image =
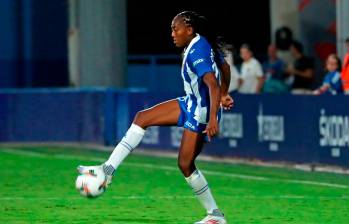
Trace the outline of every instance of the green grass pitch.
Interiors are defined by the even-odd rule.
[[[177,168],[176,159],[145,156],[133,154],[120,166],[111,186],[101,197],[94,199],[83,198],[75,189],[76,166],[80,164],[89,165],[99,164],[107,158],[109,153],[65,147],[8,147],[2,146],[0,150],[0,223],[123,223],[127,224],[142,223],[176,223],[180,224],[191,223],[204,217],[205,213],[193,195],[190,188]],[[244,165],[218,163],[201,161],[197,164],[207,178],[218,204],[225,214],[229,223],[261,223],[265,224],[294,223],[304,224],[309,223],[319,224],[338,223],[349,224],[349,176],[345,175],[325,173],[314,173],[282,168],[272,168]]]

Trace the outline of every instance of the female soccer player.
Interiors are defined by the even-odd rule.
[[[230,73],[229,66],[224,60],[223,56],[220,52],[217,38],[209,28],[207,20],[203,17],[194,12],[186,11],[175,16],[171,25],[173,42],[178,47],[184,49],[181,75],[183,79],[186,96],[164,102],[137,113],[131,126],[124,137],[116,147],[109,158],[103,165],[97,166],[79,166],[78,170],[81,173],[90,172],[94,169],[103,169],[108,178],[108,184],[110,184],[112,176],[120,164],[125,158],[141,141],[147,128],[151,126],[173,126],[177,125],[184,128],[178,159],[178,165],[188,183],[192,188],[198,199],[207,212],[207,216],[196,224],[207,223],[225,224],[226,221],[223,214],[218,208],[209,188],[205,178],[195,165],[195,160],[201,151],[206,140],[209,141],[219,132],[220,105],[225,109],[230,109],[233,105],[233,100],[228,94],[228,88],[230,80]]]

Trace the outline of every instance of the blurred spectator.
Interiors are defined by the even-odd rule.
[[[294,78],[292,86],[292,93],[297,94],[308,94],[312,92],[311,90],[313,86],[315,80],[314,77],[314,63],[312,59],[308,57],[306,57],[303,53],[303,48],[302,44],[296,41],[293,41],[290,47],[290,51],[292,55],[295,59],[294,63],[286,69],[286,73]]]
[[[275,33],[275,41],[276,47],[278,50],[278,57],[286,63],[286,65],[293,64],[294,60],[289,50],[291,43],[292,45],[293,39],[293,34],[292,30],[288,27],[287,26],[283,26],[279,28],[278,28]]]
[[[343,87],[345,94],[349,94],[349,38],[347,38],[346,41],[347,54],[345,56],[343,62],[343,67],[341,75],[342,80],[343,84]]]
[[[268,93],[283,93],[288,92],[289,89],[285,82],[286,75],[285,72],[286,65],[283,60],[279,59],[277,55],[278,51],[275,45],[271,44],[268,48],[268,58],[263,64],[263,69],[265,77],[265,80],[263,88],[263,92]]]
[[[238,92],[241,93],[253,94],[254,93],[260,93],[263,86],[264,79],[263,78],[263,73],[261,64],[253,57],[253,53],[249,45],[245,44],[241,46],[240,51],[240,55],[243,61],[241,68],[240,76],[238,86]]]
[[[332,55],[329,55],[326,61],[326,70],[327,72],[322,85],[321,87],[317,89],[313,92],[315,95],[319,95],[325,93],[330,93],[334,95],[336,94],[343,93],[343,90],[340,70],[341,72],[341,62],[338,56],[334,54],[330,54]]]
[[[238,87],[238,83],[239,75],[237,70],[234,64],[234,58],[233,56],[234,48],[232,45],[228,44],[226,44],[223,49],[224,57],[226,61],[229,65],[230,66],[230,70],[231,76],[230,83],[228,91],[229,93],[233,93],[237,91]]]

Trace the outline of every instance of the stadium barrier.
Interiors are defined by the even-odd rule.
[[[175,93],[183,89],[183,84],[182,77],[179,75],[181,70],[181,57],[178,55],[130,55],[128,58],[128,65],[127,86],[135,88],[145,88],[150,91],[174,92]]]
[[[235,95],[235,107],[231,112],[223,112],[220,135],[209,144],[205,145],[204,153],[219,156],[228,156],[275,161],[337,165],[349,168],[349,102],[347,96],[313,96],[269,95]],[[114,145],[122,138],[137,111],[151,106],[162,101],[176,97],[173,93],[153,93],[138,89],[128,91],[108,88],[92,88],[88,89],[42,89],[20,90],[0,90],[0,142],[73,142],[94,143],[108,145]],[[140,146],[147,149],[176,150],[180,144],[182,129],[177,127],[150,127]]]

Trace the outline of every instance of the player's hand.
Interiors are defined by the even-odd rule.
[[[234,101],[230,95],[228,94],[224,96],[221,96],[221,102],[220,100],[221,106],[222,106],[224,110],[228,110],[232,108],[234,105]]]
[[[205,131],[204,129],[203,133],[206,133],[209,143],[211,140],[211,138],[217,134],[218,134],[219,130],[218,122],[217,117],[212,116],[209,121],[207,125]]]

